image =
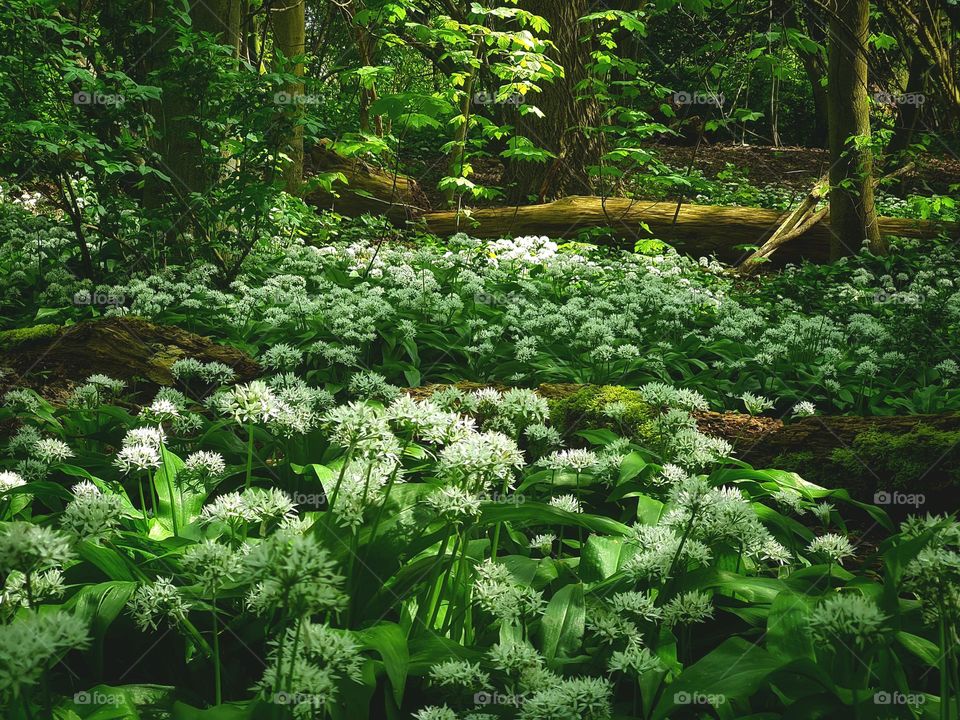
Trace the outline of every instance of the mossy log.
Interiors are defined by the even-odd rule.
[[[813,416],[785,422],[781,419],[730,412],[693,412],[700,432],[727,440],[734,448],[734,456],[759,469],[773,468],[797,472],[807,479],[827,487],[844,487],[861,499],[870,499],[878,489],[927,494],[928,511],[954,510],[960,495],[960,414],[954,413],[901,416]],[[550,402],[552,423],[568,437],[579,430],[605,427],[631,435],[643,446],[645,428],[654,410],[634,390],[625,387],[569,384],[544,384],[535,390]],[[625,407],[627,412],[615,421],[603,411],[613,401]],[[416,389],[416,397],[428,397],[442,385]],[[458,384],[466,392],[483,386],[473,382]]]
[[[424,212],[429,207],[427,199],[414,179],[404,175],[391,173],[372,166],[360,160],[343,157],[329,148],[327,143],[322,143],[311,150],[306,158],[305,179],[308,183],[310,174],[335,172],[343,174],[347,179],[347,184],[335,183],[332,192],[317,188],[305,194],[304,199],[307,203],[321,209],[331,210],[345,216],[354,217],[364,214],[387,217],[391,222],[400,225]]]
[[[157,385],[175,385],[170,368],[175,361],[182,358],[195,358],[203,362],[219,361],[233,368],[242,381],[255,377],[260,373],[260,366],[244,352],[174,326],[159,325],[137,317],[114,317],[87,321],[68,326],[44,325],[0,332],[0,365],[10,368],[26,382],[42,390],[82,382],[91,374],[100,373],[124,380],[140,378]]]
[[[600,227],[611,227],[619,245],[631,249],[637,240],[652,237],[671,243],[678,251],[697,256],[715,255],[724,262],[739,263],[750,253],[736,247],[743,245],[762,245],[779,226],[787,214],[776,210],[745,207],[711,206],[683,203],[677,213],[677,203],[582,196],[571,196],[550,203],[517,207],[478,209],[467,215],[449,211],[427,213],[422,218],[430,232],[443,237],[461,231],[479,238],[494,238],[541,234],[556,239],[573,239],[580,231]],[[794,262],[802,258],[820,262],[829,260],[831,231],[825,223],[818,222],[800,236],[782,247],[774,257],[777,263]],[[880,217],[881,234],[914,238],[933,238],[943,230],[952,236],[960,235],[960,225],[896,218]]]

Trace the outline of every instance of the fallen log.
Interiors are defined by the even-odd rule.
[[[776,418],[732,412],[693,412],[700,432],[727,440],[734,447],[734,457],[762,470],[770,468],[796,472],[806,479],[826,487],[842,487],[859,499],[871,501],[880,493],[887,493],[891,500],[899,493],[925,496],[923,506],[893,508],[895,516],[904,512],[938,512],[954,510],[960,497],[960,413],[899,416],[814,416],[787,421]],[[643,446],[645,426],[653,409],[644,402],[636,391],[625,387],[570,384],[542,384],[535,391],[550,402],[552,423],[572,442],[579,430],[607,428],[632,437]],[[628,408],[627,414],[615,420],[603,411],[608,402],[619,402]],[[437,385],[410,390],[415,397],[426,398],[445,386]],[[474,383],[457,383],[466,392],[486,386]],[[492,385],[503,391],[507,387]]]
[[[364,214],[387,217],[391,222],[400,225],[422,213],[430,206],[415,180],[399,173],[390,173],[370,165],[360,160],[343,157],[331,149],[325,142],[311,149],[307,157],[304,179],[309,182],[310,176],[320,173],[340,173],[347,179],[346,184],[335,182],[332,192],[317,187],[304,194],[304,201],[320,209],[331,210],[345,216],[354,217]]]
[[[2,380],[11,385],[32,387],[48,399],[57,400],[92,374],[101,373],[117,379],[130,380],[142,379],[153,385],[178,385],[169,368],[181,358],[193,358],[203,362],[220,362],[232,368],[240,381],[249,380],[259,375],[262,369],[250,356],[238,349],[174,326],[159,325],[138,317],[110,317],[64,326],[50,324],[0,332],[0,366],[11,369]]]
[[[678,214],[676,203],[582,196],[571,196],[551,203],[519,207],[476,209],[468,215],[451,211],[432,212],[421,216],[428,231],[441,236],[462,232],[481,238],[494,238],[541,234],[556,239],[573,239],[581,230],[609,226],[617,237],[616,244],[631,249],[636,241],[651,237],[670,242],[678,251],[697,256],[715,255],[724,262],[739,263],[750,254],[736,247],[743,245],[762,245],[790,214],[761,208],[683,204]],[[818,262],[829,261],[831,231],[825,223],[818,222],[780,249],[776,256],[778,263],[795,262],[802,258]],[[953,236],[960,235],[960,224],[885,217],[880,217],[881,234],[913,238],[933,238],[943,231]]]

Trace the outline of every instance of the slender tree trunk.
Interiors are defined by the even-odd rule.
[[[833,234],[831,241],[831,255],[835,258],[857,252],[865,239],[875,253],[886,253],[888,249],[879,232],[874,204],[872,156],[868,143],[870,136],[866,47],[869,17],[869,0],[831,0],[828,34],[828,105],[830,160],[830,217]]]
[[[811,88],[814,110],[814,127],[811,142],[815,147],[828,147],[828,106],[827,91],[823,81],[826,75],[826,65],[824,56],[818,52],[807,52],[801,48],[797,48],[796,52],[803,66]],[[801,24],[796,4],[792,4],[790,10],[790,25],[797,28],[806,27],[806,31],[811,40],[824,45],[826,38],[824,28],[819,14],[815,14],[809,2],[805,0],[800,0],[802,5],[803,23]]]
[[[288,159],[284,166],[284,181],[288,192],[295,193],[299,191],[303,180],[304,146],[303,127],[300,123],[303,112],[304,85],[301,80],[285,85],[283,97],[286,102],[283,109],[291,124],[291,128],[285,140],[283,150]],[[287,59],[305,54],[305,0],[279,0],[272,10],[271,18],[276,48]],[[297,62],[292,67],[288,65],[286,70],[299,78],[303,76],[304,68],[303,63]]]
[[[598,164],[600,149],[599,137],[583,132],[583,127],[596,127],[600,124],[601,112],[598,104],[590,98],[578,99],[577,85],[587,77],[589,46],[582,42],[580,18],[590,12],[590,0],[522,0],[521,7],[543,17],[550,23],[550,38],[555,46],[551,57],[564,68],[564,76],[541,85],[542,91],[529,101],[546,115],[541,119],[530,114],[516,120],[518,132],[527,137],[537,146],[548,150],[557,156],[546,163],[508,162],[506,178],[510,200],[521,203],[531,196],[543,201],[569,194],[593,194],[593,185],[586,166]]]
[[[897,119],[894,132],[885,150],[888,155],[906,149],[912,140],[922,108],[919,99],[923,95],[930,66],[924,55],[914,45],[910,60],[908,77],[904,93],[907,101],[897,104]]]

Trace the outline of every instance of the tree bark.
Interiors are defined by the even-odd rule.
[[[599,137],[584,131],[584,127],[597,127],[602,120],[599,104],[589,97],[578,97],[577,85],[587,78],[588,46],[582,42],[579,19],[590,11],[590,0],[522,0],[521,7],[546,19],[551,27],[549,37],[556,47],[547,53],[564,69],[564,76],[541,84],[541,92],[529,101],[544,113],[544,119],[531,114],[516,119],[518,134],[530,139],[534,145],[548,150],[556,156],[545,163],[513,161],[507,163],[505,178],[510,202],[526,202],[530,196],[546,201],[570,194],[591,194],[594,187],[586,167],[598,164],[600,151]]]
[[[884,254],[889,250],[877,226],[872,183],[873,161],[868,144],[870,133],[867,87],[867,47],[869,12],[869,0],[831,0],[828,30],[828,101],[830,161],[830,216],[833,233],[830,244],[832,258],[858,253],[865,239],[873,252]]]
[[[287,102],[283,109],[290,126],[289,132],[284,140],[283,149],[288,158],[284,164],[284,181],[288,192],[297,193],[303,181],[304,143],[303,127],[300,121],[303,114],[304,85],[302,81],[294,81],[287,84],[284,88],[284,98]],[[287,59],[303,55],[305,51],[305,0],[279,0],[276,6],[271,13],[271,18],[276,48]],[[303,76],[304,66],[302,62],[297,62],[286,68],[287,72],[291,72],[299,78]]]
[[[709,206],[684,203],[677,214],[677,203],[580,196],[572,196],[550,203],[530,206],[476,209],[467,217],[454,211],[428,213],[422,217],[429,231],[442,236],[460,232],[482,238],[515,237],[525,235],[545,235],[555,239],[573,238],[586,228],[610,227],[614,238],[610,244],[631,249],[638,240],[653,237],[669,242],[679,251],[696,256],[715,254],[723,261],[737,263],[746,259],[747,253],[736,249],[737,245],[750,244],[762,245],[788,216],[776,210],[744,207]],[[800,236],[780,248],[774,257],[774,266],[803,259],[822,262],[830,259],[831,229],[821,221],[813,225]],[[883,217],[878,220],[880,233],[901,237],[930,238],[941,232],[960,233],[958,224],[941,224],[917,220]],[[649,234],[640,224],[649,228]]]
[[[923,106],[918,102],[905,102],[897,104],[896,111],[897,119],[894,132],[885,150],[888,155],[905,150],[910,145]],[[930,66],[925,56],[914,45],[911,55],[909,65],[909,72],[904,94],[908,96],[919,97],[923,95]]]

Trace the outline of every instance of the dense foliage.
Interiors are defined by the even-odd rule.
[[[952,0],[656,0],[78,0],[5,0],[0,10],[0,711],[9,720],[564,720],[960,718],[960,222],[959,6]]]

